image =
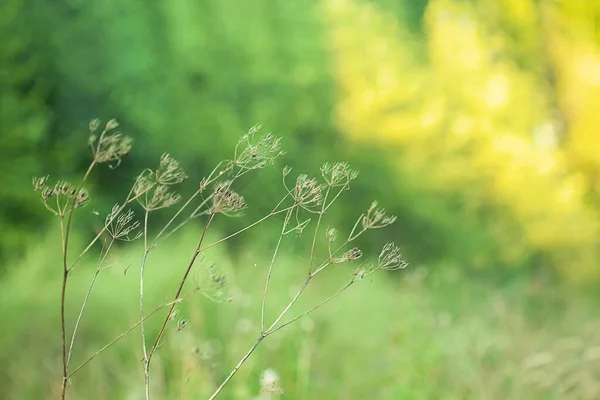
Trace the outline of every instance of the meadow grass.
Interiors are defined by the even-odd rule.
[[[268,368],[279,374],[285,399],[595,399],[600,397],[600,320],[594,319],[596,302],[553,286],[541,287],[523,279],[497,288],[492,282],[480,281],[460,275],[457,268],[442,264],[432,269],[417,265],[401,274],[381,274],[362,281],[333,302],[267,338],[221,393],[223,399],[252,399],[258,396],[260,375]],[[222,297],[231,301],[215,302],[197,294],[178,305],[179,317],[191,320],[191,325],[180,331],[171,328],[157,352],[151,389],[157,399],[195,399],[208,397],[252,344],[255,332],[260,330],[261,295],[270,254],[262,252],[250,234],[247,245],[238,249],[235,259],[227,254],[227,248],[212,248],[204,255],[202,266],[215,264],[227,274],[228,286]],[[49,235],[31,247],[26,258],[10,264],[0,282],[0,311],[4,326],[0,340],[0,399],[52,399],[61,391],[57,375],[61,362],[61,349],[55,338],[58,329],[61,275],[53,273],[60,262],[56,235]],[[117,263],[100,274],[81,323],[73,364],[80,363],[138,320],[137,276],[133,272],[143,248],[136,244],[116,249],[108,261]],[[73,399],[137,399],[145,397],[139,349],[138,328],[78,372],[70,387]],[[147,310],[172,299],[173,289],[199,233],[188,229],[178,240],[157,249],[147,266]],[[274,317],[297,290],[305,273],[305,260],[292,256],[294,243],[289,240],[282,249],[281,268],[274,272],[266,315]],[[343,274],[351,278],[354,268],[339,264],[317,277],[290,312],[292,316],[310,307],[343,285]],[[66,307],[78,309],[95,268],[94,259],[82,264],[72,277]],[[147,319],[146,330],[155,335],[166,312]],[[73,326],[75,316],[71,315],[67,326]]]

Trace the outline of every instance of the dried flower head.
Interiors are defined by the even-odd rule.
[[[256,125],[250,129],[248,133],[241,138],[236,146],[233,163],[237,166],[243,169],[255,169],[262,168],[268,165],[273,165],[275,159],[285,153],[281,149],[280,138],[269,133],[265,134],[255,143],[253,143],[254,135],[262,129],[262,125]]]
[[[155,173],[155,179],[156,183],[163,185],[172,185],[180,183],[187,179],[187,176],[184,171],[180,166],[178,161],[174,160],[169,154],[165,153],[161,157],[159,166]]]
[[[146,209],[151,210],[156,210],[170,207],[176,204],[181,200],[181,196],[179,194],[170,191],[168,186],[164,185],[156,185],[153,189],[152,195],[148,201],[142,200],[142,204]]]
[[[54,214],[60,217],[64,217],[71,208],[74,209],[80,208],[87,204],[89,197],[88,191],[82,188],[78,189],[73,185],[65,181],[59,181],[53,186],[48,185],[48,176],[42,177],[33,177],[33,187],[36,192],[40,193],[40,196],[46,208]],[[55,196],[56,201],[50,202],[47,201]]]
[[[145,169],[141,174],[137,176],[134,185],[133,190],[136,196],[136,197],[140,197],[145,193],[149,192],[156,184],[153,171],[149,169]]]
[[[100,122],[99,120],[92,120],[90,123],[90,136],[88,142],[92,152],[95,161],[99,163],[110,162],[116,162],[118,167],[123,157],[128,154],[131,148],[132,139],[119,133],[110,133],[108,132],[118,127],[117,120],[111,119],[106,123],[105,128],[98,138],[93,133],[97,129]]]
[[[377,268],[387,270],[396,270],[405,268],[408,266],[408,262],[404,259],[398,247],[394,243],[390,242],[385,245],[382,250],[378,258],[378,263]]]
[[[106,123],[105,128],[105,130],[108,131],[114,129],[116,129],[119,125],[119,123],[115,120],[117,119],[111,119]]]
[[[115,240],[130,241],[135,240],[142,236],[142,231],[137,231],[140,226],[139,221],[134,220],[134,212],[130,209],[125,212],[124,213],[122,207],[116,204],[107,216],[105,220],[105,226],[107,231]]]
[[[364,229],[375,229],[384,227],[390,225],[396,221],[396,216],[386,214],[386,210],[382,208],[377,208],[378,203],[375,200],[371,205],[366,214],[362,219],[362,225]]]
[[[99,127],[101,123],[101,122],[99,119],[95,118],[91,120],[89,124],[90,135],[94,133]]]
[[[261,375],[260,380],[260,384],[261,388],[260,391],[261,395],[270,396],[279,396],[283,394],[283,391],[281,387],[280,378],[276,371],[272,369],[266,369]]]
[[[328,241],[330,244],[334,242],[337,238],[338,233],[336,229],[334,228],[328,228],[326,231],[326,237]]]
[[[180,331],[188,327],[189,325],[189,320],[184,318],[183,318],[179,320],[178,319],[177,327],[177,331]]]
[[[344,186],[349,184],[350,182],[358,177],[358,171],[351,169],[347,163],[343,162],[337,162],[331,165],[326,163],[321,167],[321,171],[323,179],[331,186]]]
[[[75,208],[79,208],[84,206],[88,202],[89,198],[89,195],[86,189],[80,189],[77,193],[77,194],[74,201],[75,201]],[[71,192],[72,197],[75,193],[73,189]]]
[[[211,212],[212,214],[220,213],[229,214],[244,210],[246,207],[245,199],[230,188],[232,181],[226,181],[215,184],[213,194]]]
[[[315,179],[309,178],[306,174],[302,174],[297,177],[296,184],[291,193],[296,203],[297,204],[303,207],[315,206],[321,204],[322,198],[322,193],[324,186],[318,183]]]
[[[217,264],[212,264],[209,268],[208,270],[209,278],[214,287],[218,290],[223,289],[225,286],[227,282],[226,276],[220,272],[216,265]]]
[[[34,177],[33,180],[33,184],[34,190],[39,192],[46,188],[47,187],[45,187],[48,180],[49,176],[44,176],[42,177]]]
[[[331,261],[334,264],[338,263],[342,263],[350,261],[354,261],[362,257],[363,253],[362,252],[359,248],[355,247],[345,252],[342,256],[333,258]]]

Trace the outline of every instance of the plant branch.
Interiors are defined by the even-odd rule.
[[[261,332],[264,332],[265,313],[265,309],[267,294],[273,267],[281,244],[283,237],[285,234],[286,228],[291,218],[294,209],[293,207],[288,210],[274,251],[272,257],[269,267],[267,276],[266,278],[264,291],[262,299],[261,314]]]
[[[181,292],[189,274],[194,264],[196,259],[201,252],[202,251],[201,247],[205,237],[207,230],[211,223],[215,215],[214,213],[211,213],[203,230],[197,247],[191,259],[183,277],[180,283],[175,296],[176,301],[181,293]],[[155,352],[163,335],[167,325],[171,317],[175,304],[174,302],[169,310],[152,347],[148,355],[147,360],[148,367],[153,355]]]

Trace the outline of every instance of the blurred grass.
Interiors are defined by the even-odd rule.
[[[249,399],[258,394],[261,371],[271,367],[280,374],[286,399],[600,399],[600,322],[596,312],[598,303],[591,297],[542,283],[522,280],[507,282],[503,287],[461,275],[453,265],[427,266],[412,265],[406,270],[365,280],[307,318],[266,339],[222,394],[222,399]],[[232,302],[216,303],[198,294],[182,303],[180,316],[191,320],[190,327],[179,332],[172,331],[154,359],[152,384],[156,399],[206,399],[254,341],[259,328],[260,298],[269,251],[253,244],[243,248],[234,261],[221,247],[207,253],[198,270],[215,263],[227,274]],[[26,258],[8,267],[0,282],[0,313],[3,327],[0,339],[0,399],[51,399],[60,384],[59,308],[58,237],[50,235],[31,246]],[[137,265],[141,249],[135,246],[117,249],[112,258],[120,262],[100,275],[82,321],[72,363],[73,368],[137,320]],[[71,399],[138,399],[143,397],[140,336],[137,329],[74,376],[71,388]],[[177,242],[169,242],[151,254],[146,271],[146,311],[172,298],[172,291],[195,244],[197,234],[190,232]],[[306,269],[301,259],[288,255],[280,259],[272,283],[267,312],[271,320],[286,303],[303,278]],[[353,271],[350,267],[335,266],[311,283],[304,299],[292,309],[290,316],[323,298],[348,281]],[[71,328],[94,269],[93,258],[80,265],[69,282],[69,324]],[[161,317],[156,316],[146,324],[151,337],[157,331]]]

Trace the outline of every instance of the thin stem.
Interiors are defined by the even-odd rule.
[[[168,228],[174,221],[195,198],[202,192],[202,188],[199,188],[180,208],[175,214],[161,230],[156,236],[154,240],[153,241],[153,246],[156,242]],[[188,217],[185,222],[189,221]],[[175,229],[177,229],[181,226],[179,226]]]
[[[276,215],[280,213],[285,212],[294,207],[295,206],[291,206],[280,210],[276,210],[283,202],[287,196],[285,196],[275,207],[270,213],[251,224],[233,233],[206,246],[202,249],[203,251],[215,246],[230,239],[259,224],[272,216]]]
[[[69,374],[68,378],[70,378],[74,375],[86,365],[124,337],[130,332],[136,328],[142,323],[159,311],[164,308],[168,307],[183,301],[185,296],[174,301],[161,305],[155,309],[143,318],[138,321],[133,325],[95,353],[85,361],[76,368]],[[190,295],[195,293],[197,291],[193,291]]]
[[[61,389],[61,399],[64,400],[66,396],[66,392],[68,381],[68,369],[67,350],[66,337],[65,314],[65,308],[66,290],[69,272],[69,268],[67,264],[68,243],[70,230],[72,219],[76,204],[76,200],[84,183],[91,172],[96,163],[95,159],[90,165],[85,173],[73,198],[70,210],[69,211],[66,229],[64,226],[64,217],[61,217],[61,232],[62,242],[63,264],[63,275],[61,291],[61,337],[62,353],[63,373]]]
[[[92,280],[89,286],[78,315],[74,329],[69,347],[67,361],[67,367],[70,363],[74,343],[80,322],[85,308],[96,280],[99,274],[102,270],[101,267],[113,244],[115,239],[113,238],[101,256]]]
[[[162,238],[163,241],[167,239],[181,228],[190,221],[197,216],[197,212],[213,198],[213,194],[211,194],[198,206],[192,211],[188,217],[171,230],[164,236]],[[166,229],[166,225],[154,239],[150,247],[152,248],[158,246],[158,240]],[[174,219],[172,219],[167,225],[171,224]]]
[[[340,294],[347,289],[357,281],[353,279],[349,283],[327,298],[318,304],[314,306],[308,310],[297,316],[277,327],[269,330],[267,333],[269,335],[300,319],[310,313],[314,311],[328,302]]]
[[[327,203],[327,198],[331,190],[331,186],[328,186],[325,195],[323,199],[322,207],[318,217],[316,225],[310,252],[309,261],[309,267],[308,274],[310,275],[312,271],[314,256],[316,246],[316,242],[321,221],[325,212],[325,208]]]
[[[104,226],[80,254],[74,260],[68,270],[72,270],[79,261],[101,237],[103,233],[107,230],[107,223]],[[134,201],[141,196],[147,192],[147,190],[138,194],[130,199],[130,197],[133,192],[133,186],[124,203],[115,214],[115,218],[124,209],[126,205]],[[109,223],[113,221],[110,219]]]
[[[272,257],[269,267],[267,276],[266,278],[264,291],[262,300],[261,315],[261,332],[264,332],[265,310],[266,301],[268,289],[272,272],[273,267],[283,238],[285,233],[286,228],[289,222],[293,212],[294,208],[293,207],[288,210],[274,251]]]
[[[143,320],[144,313],[143,309],[144,291],[144,273],[145,265],[149,250],[147,243],[148,231],[148,222],[149,212],[147,208],[145,210],[143,231],[144,241],[144,253],[142,259],[140,268],[139,295],[139,302],[140,320]],[[148,359],[146,342],[144,322],[140,322],[143,357],[143,363],[145,383],[145,392],[146,400],[149,400],[150,395],[149,390],[149,376]]]
[[[221,384],[210,397],[209,400],[214,400],[219,394],[231,379],[234,376],[244,363],[251,355],[262,341],[265,337],[265,335],[261,333],[261,334],[256,341],[249,350],[240,360],[230,373]]]
[[[312,279],[312,275],[309,275],[303,284],[294,297],[271,325],[267,330],[267,332],[270,332],[279,322],[285,315],[298,299]]]
[[[200,239],[197,247],[193,255],[182,279],[180,283],[175,296],[176,301],[179,297],[184,285],[196,259],[201,252],[201,249],[207,230],[211,223],[215,215],[214,213],[211,213],[204,228]],[[148,355],[147,360],[148,368],[153,355],[156,350],[163,335],[167,325],[171,317],[175,304],[174,302],[169,310],[152,347]]]

